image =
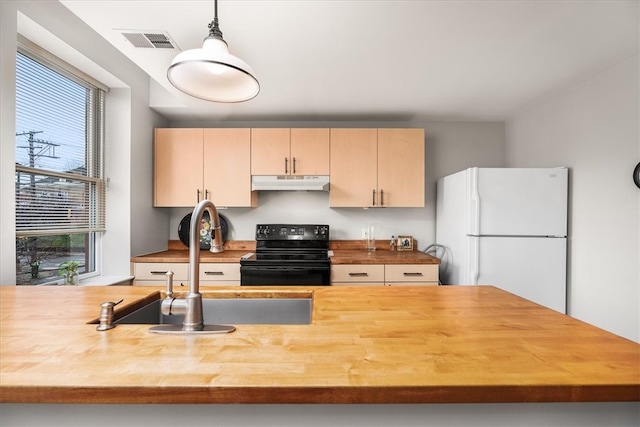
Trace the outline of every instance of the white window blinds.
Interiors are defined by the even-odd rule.
[[[16,200],[16,236],[30,236],[96,232],[105,230],[105,182],[103,178],[103,133],[104,91],[74,74],[72,67],[50,57],[41,56],[28,47],[22,46],[17,54],[16,87],[16,157],[15,178]]]

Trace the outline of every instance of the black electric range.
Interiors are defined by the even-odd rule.
[[[241,285],[245,286],[266,285],[330,285],[330,264],[328,247],[329,241],[329,225],[291,224],[258,224],[256,228],[256,249],[255,256],[240,260]]]

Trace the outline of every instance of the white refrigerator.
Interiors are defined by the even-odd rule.
[[[436,243],[445,247],[446,268],[441,272],[441,283],[449,285],[492,285],[560,312],[566,313],[567,232],[568,210],[568,168],[472,168],[438,179],[437,186]]]

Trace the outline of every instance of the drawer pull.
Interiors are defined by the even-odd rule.
[[[220,276],[224,275],[224,272],[220,271],[205,271],[204,274],[207,275],[215,275]]]
[[[420,272],[404,272],[403,275],[406,276],[410,276],[414,277],[418,276],[422,276],[424,275]]]
[[[357,272],[353,273],[349,273],[349,276],[354,277],[367,277],[368,275],[368,273],[364,272]]]
[[[164,275],[168,272],[165,270],[161,271],[150,271],[150,274],[155,275]]]

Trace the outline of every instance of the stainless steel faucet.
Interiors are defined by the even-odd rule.
[[[224,251],[222,240],[219,216],[216,207],[211,201],[204,199],[195,207],[191,217],[189,241],[189,250],[190,254],[189,259],[190,266],[189,267],[190,280],[189,293],[186,298],[186,308],[185,319],[183,325],[183,330],[188,331],[194,331],[203,329],[202,297],[199,291],[199,269],[200,247],[200,226],[205,210],[209,210],[211,220],[213,225],[211,231],[213,237],[211,243],[210,252],[216,253],[220,253]]]
[[[234,331],[236,327],[224,325],[204,325],[202,302],[202,296],[199,290],[200,230],[200,226],[205,210],[209,211],[212,224],[211,232],[213,236],[209,252],[218,253],[224,252],[219,215],[215,206],[210,200],[204,199],[194,208],[190,222],[189,241],[189,292],[185,299],[173,298],[171,289],[167,288],[167,297],[163,300],[161,308],[163,314],[168,315],[184,314],[185,318],[180,329],[176,330],[176,325],[161,325],[150,328],[150,332],[163,333],[196,333],[200,332],[207,333],[225,333]]]

